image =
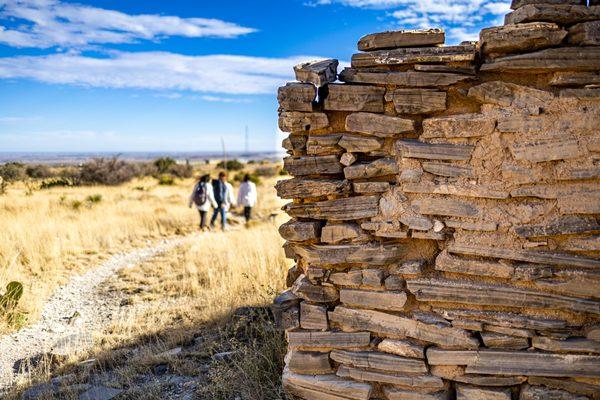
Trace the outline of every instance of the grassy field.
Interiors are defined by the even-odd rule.
[[[195,230],[197,222],[197,211],[187,208],[187,200],[193,184],[193,179],[177,180],[174,185],[158,185],[154,178],[137,179],[122,186],[60,187],[43,190],[32,190],[30,184],[15,184],[10,186],[6,194],[0,197],[0,220],[2,224],[0,235],[0,289],[13,279],[24,284],[24,295],[20,303],[18,318],[12,318],[10,322],[0,317],[0,333],[5,333],[37,319],[45,302],[56,286],[67,281],[71,275],[85,271],[112,255],[135,247],[146,246],[161,238],[188,234]],[[277,210],[280,205],[272,187],[276,178],[267,178],[259,187],[260,204],[257,208],[257,216],[264,216]],[[211,166],[202,166],[204,172]]]
[[[43,362],[28,376],[24,377],[7,397],[16,399],[31,385],[49,381],[54,376],[69,376],[69,385],[86,384],[104,374],[110,374],[110,386],[125,390],[127,399],[162,399],[165,393],[157,377],[153,385],[139,386],[140,379],[154,376],[158,367],[168,370],[170,375],[193,377],[195,399],[282,399],[280,380],[284,347],[282,335],[276,331],[265,308],[284,287],[286,270],[292,265],[285,257],[277,228],[286,217],[277,213],[283,203],[276,196],[273,186],[278,177],[263,178],[259,186],[259,205],[256,209],[256,220],[248,226],[238,226],[227,232],[197,232],[198,214],[187,207],[187,199],[194,180],[179,180],[172,186],[159,186],[154,179],[148,178],[115,187],[100,186],[50,189],[31,193],[25,185],[12,185],[6,195],[0,197],[0,218],[4,223],[0,246],[0,284],[14,279],[24,283],[25,294],[19,308],[27,318],[22,324],[35,321],[47,298],[58,285],[68,280],[71,275],[85,271],[113,254],[137,247],[150,245],[158,239],[195,233],[180,246],[144,263],[122,270],[104,285],[107,293],[120,293],[122,306],[112,325],[94,335],[94,348],[64,360]],[[0,327],[5,332],[16,329],[14,322],[2,321]],[[58,396],[65,399],[77,398],[79,393],[64,391]],[[94,359],[93,365],[81,366],[81,360]],[[214,358],[218,353],[232,354],[225,359]],[[184,347],[181,353],[172,354],[167,350]]]

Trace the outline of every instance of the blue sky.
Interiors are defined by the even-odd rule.
[[[0,0],[0,151],[211,151],[220,149],[222,137],[231,151],[244,150],[244,127],[249,127],[251,150],[277,150],[282,136],[277,130],[276,88],[293,78],[292,66],[303,60],[331,56],[346,62],[356,50],[356,42],[363,34],[392,29],[428,27],[446,28],[446,42],[450,44],[476,39],[481,28],[501,24],[510,2],[506,0],[252,0],[214,2],[205,0],[127,1]]]

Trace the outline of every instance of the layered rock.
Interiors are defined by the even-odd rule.
[[[279,196],[293,201],[284,207],[292,219],[280,227],[288,256],[297,261],[289,280],[291,290],[278,298],[277,314],[287,335],[289,349],[283,381],[288,394],[305,399],[600,399],[600,76],[599,5],[578,0],[514,0],[505,25],[482,30],[479,44],[443,45],[443,30],[406,30],[367,35],[361,39],[351,67],[341,72],[335,84],[336,60],[307,63],[295,68],[299,82],[280,88],[280,127],[291,134],[283,143],[289,155],[284,163],[293,178],[276,184]]]

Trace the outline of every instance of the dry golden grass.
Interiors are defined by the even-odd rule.
[[[0,290],[8,282],[14,280],[22,282],[25,288],[25,293],[19,307],[29,322],[36,320],[45,302],[57,285],[64,283],[73,275],[95,266],[110,255],[135,247],[144,246],[160,238],[193,232],[197,223],[197,212],[187,208],[187,200],[194,180],[178,180],[174,186],[159,186],[154,179],[148,178],[117,187],[96,186],[92,187],[56,188],[31,192],[25,185],[11,186],[6,195],[0,197],[0,219],[2,226],[0,233]],[[257,212],[263,215],[277,209],[279,205],[272,188],[275,179],[269,179],[259,186],[260,203]],[[16,328],[0,318],[0,333]],[[101,195],[101,201],[95,202],[88,199],[96,195]],[[206,170],[209,166],[201,166]]]
[[[285,286],[285,274],[290,265],[281,247],[283,242],[277,231],[278,221],[258,221],[247,228],[239,227],[227,232],[201,233],[189,239],[181,246],[145,263],[123,270],[106,285],[107,292],[123,294],[123,306],[113,325],[96,336],[97,346],[90,352],[73,358],[58,371],[42,367],[36,381],[48,380],[52,373],[74,373],[77,377],[73,383],[88,383],[91,375],[98,375],[110,369],[112,386],[128,390],[126,399],[162,399],[162,389],[139,389],[140,376],[152,376],[155,365],[166,364],[171,374],[195,377],[199,384],[196,395],[203,399],[232,399],[238,396],[248,400],[282,399],[280,376],[284,351],[284,343],[280,334],[275,331],[265,312],[250,312],[232,322],[229,318],[236,309],[249,306],[264,307]],[[270,183],[258,188],[262,203],[259,213],[264,215],[281,204]],[[198,347],[191,346],[180,355],[161,355],[160,353],[178,346],[190,346],[200,336],[204,340]],[[237,355],[227,362],[216,362],[210,357],[216,352],[235,351]],[[90,357],[96,360],[93,369],[80,368],[77,362]],[[77,394],[62,393],[63,399],[77,398]],[[8,397],[18,399],[19,389]]]

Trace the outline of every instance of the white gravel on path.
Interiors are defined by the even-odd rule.
[[[17,378],[14,369],[15,363],[46,353],[60,340],[71,337],[86,337],[99,330],[110,322],[114,313],[119,309],[121,299],[118,295],[108,296],[101,289],[101,285],[114,274],[121,269],[137,265],[182,244],[191,236],[164,240],[153,246],[137,249],[127,253],[116,255],[84,274],[73,277],[69,283],[58,288],[49,299],[38,322],[9,335],[0,337],[0,392],[14,384]],[[80,314],[76,323],[69,323],[69,320],[76,312]]]

